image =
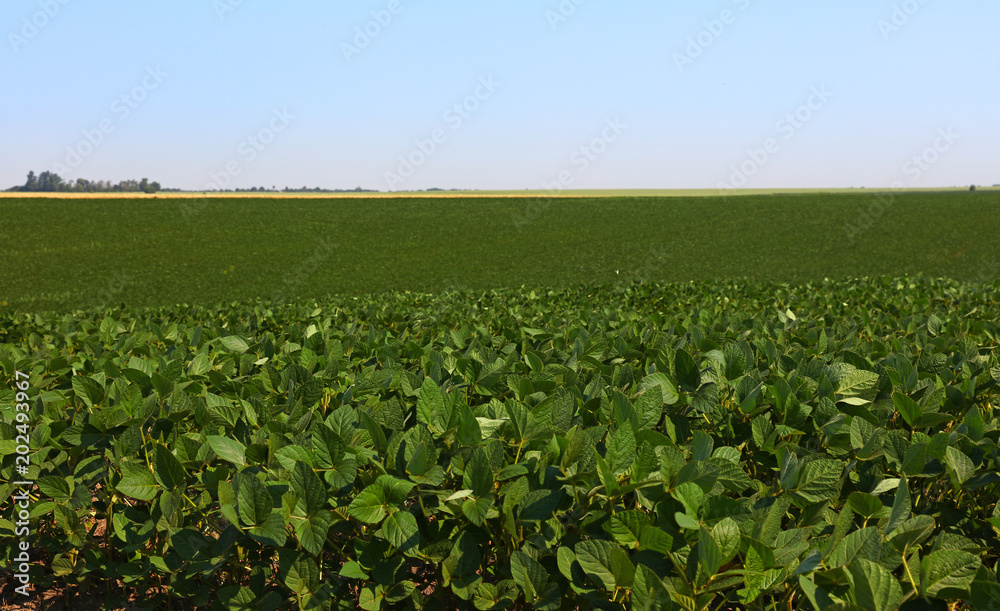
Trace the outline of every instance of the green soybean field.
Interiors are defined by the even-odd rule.
[[[318,609],[661,609],[1000,609],[997,559],[1000,542],[998,285],[903,276],[797,283],[711,281],[424,293],[407,292],[286,300],[257,299],[216,305],[112,306],[67,312],[6,311],[0,315],[3,423],[0,531],[4,557],[15,558],[17,479],[37,482],[29,501],[33,586],[99,601],[107,608]],[[17,436],[32,448],[29,468],[19,471]]]
[[[839,193],[682,197],[314,198],[130,198],[126,199],[0,198],[0,306],[35,311],[118,305],[155,306],[178,304],[206,305],[235,300],[263,298],[279,303],[289,299],[402,291],[431,292],[521,287],[566,288],[576,285],[745,279],[796,283],[867,276],[924,275],[982,282],[1000,278],[1000,191],[964,192]]]

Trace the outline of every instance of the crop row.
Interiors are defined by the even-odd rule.
[[[271,305],[261,303],[83,312],[56,316],[0,314],[0,366],[11,390],[17,370],[29,375],[32,466],[26,477],[15,473],[14,391],[1,391],[0,481],[37,480],[31,516],[36,533],[33,584],[40,589],[58,584],[95,595],[141,594],[149,607],[240,609],[613,609],[940,608],[959,600],[981,609],[1000,608],[996,563],[1000,542],[998,412],[1000,309],[994,288],[905,277],[797,286],[719,283],[428,295],[400,294]],[[7,561],[17,555],[11,484],[0,484],[0,548]]]

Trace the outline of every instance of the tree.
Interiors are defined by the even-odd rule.
[[[37,190],[38,184],[37,178],[33,171],[29,171],[26,182],[22,190],[27,191],[33,191]]]
[[[38,177],[38,182],[37,191],[48,192],[52,192],[64,190],[64,186],[63,179],[58,175],[48,171],[44,171]]]

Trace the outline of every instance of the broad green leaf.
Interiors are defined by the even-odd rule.
[[[870,518],[881,512],[884,508],[883,504],[878,497],[870,494],[858,492],[852,492],[848,498],[849,505],[854,512],[865,518]]]
[[[739,550],[740,546],[741,536],[739,526],[736,521],[731,518],[727,517],[715,525],[712,530],[712,537],[717,543],[722,554],[722,564],[724,565],[734,558]]]
[[[705,492],[696,484],[692,482],[687,482],[677,486],[671,493],[674,499],[682,503],[688,516],[697,520],[700,507],[705,496]]]
[[[703,527],[700,527],[697,545],[699,562],[709,576],[714,576],[719,570],[723,561],[723,554],[718,544],[711,535],[711,533]]]
[[[613,475],[617,477],[629,469],[635,460],[636,454],[636,440],[631,426],[627,424],[619,427],[615,433],[608,437],[606,459],[612,470]]]
[[[557,564],[564,577],[571,581],[574,581],[573,566],[576,561],[576,555],[569,547],[560,546],[557,550]]]
[[[408,552],[418,546],[420,541],[419,533],[417,523],[415,517],[407,511],[400,510],[388,516],[383,523],[383,531],[386,538],[392,545],[404,553]]]
[[[92,379],[82,374],[73,375],[71,383],[75,395],[85,403],[88,407],[93,408],[94,406],[103,402],[105,397],[104,389],[96,382]]]
[[[693,435],[692,452],[692,460],[697,461],[705,461],[710,460],[714,444],[711,436],[702,431],[694,431]]]
[[[832,499],[838,495],[840,488],[840,479],[844,465],[841,461],[825,459],[817,459],[805,464],[801,470],[797,486],[793,493],[799,498],[810,503],[817,503]]]
[[[270,547],[280,547],[285,544],[287,537],[284,521],[278,512],[274,512],[267,516],[262,523],[248,527],[245,531],[257,542]]]
[[[493,497],[490,493],[486,495],[478,498],[469,498],[462,502],[462,513],[473,523],[478,526],[482,526],[486,519],[490,510],[493,506]]]
[[[926,463],[926,443],[913,443],[907,450],[904,458],[902,462],[902,470],[904,474],[912,477],[922,473]]]
[[[438,386],[430,377],[426,377],[419,391],[417,402],[417,419],[434,432],[443,433],[447,423],[445,421],[446,416],[444,399]]]
[[[211,435],[207,437],[208,445],[216,455],[225,460],[230,462],[239,467],[246,466],[246,456],[245,458],[246,447],[238,441],[223,436]]]
[[[388,475],[381,475],[376,479],[376,484],[382,487],[386,504],[394,506],[401,506],[407,499],[410,493],[416,485],[410,481],[404,480]]]
[[[613,591],[616,585],[614,573],[611,568],[611,550],[615,547],[611,542],[603,540],[588,540],[577,543],[574,548],[578,562],[588,577],[608,591]]]
[[[658,392],[659,396],[663,404],[670,405],[676,404],[679,398],[676,387],[666,374],[657,372],[646,376],[640,381],[639,388],[639,393],[654,392]]]
[[[293,521],[295,528],[297,538],[303,549],[315,556],[319,555],[323,548],[332,520],[329,513],[316,513],[305,518],[305,519]]]
[[[638,510],[628,510],[614,514],[611,518],[606,527],[607,531],[613,536],[618,543],[624,546],[634,548],[639,546],[642,530],[652,524],[648,515]]]
[[[871,495],[878,496],[888,491],[897,489],[901,478],[885,478],[878,483],[871,491]]]
[[[946,463],[954,485],[959,487],[971,478],[975,473],[975,466],[969,457],[960,450],[952,446],[946,447]]]
[[[613,417],[612,421],[617,424],[619,432],[623,428],[627,428],[633,431],[639,430],[638,413],[630,400],[624,394],[617,390],[615,390],[613,395],[612,404]]]
[[[922,410],[918,404],[906,395],[896,390],[892,395],[893,402],[897,410],[910,427],[911,429],[915,429],[922,414]]]
[[[219,340],[222,345],[227,351],[241,354],[246,352],[250,349],[248,343],[242,338],[238,336],[232,335],[219,338]]]
[[[889,543],[896,549],[901,552],[906,548],[922,541],[932,534],[935,524],[933,517],[926,515],[916,515],[906,520],[897,526],[889,539]]]
[[[151,501],[156,498],[158,492],[158,488],[153,475],[147,471],[138,471],[125,476],[116,487],[117,490],[126,496],[143,501]]]
[[[279,576],[286,586],[294,593],[301,595],[314,591],[318,587],[320,579],[320,573],[318,565],[309,555],[289,548],[283,548],[279,550]]]
[[[532,521],[543,521],[549,519],[562,500],[564,494],[559,490],[533,490],[528,492],[520,502],[519,518],[523,520]]]
[[[154,451],[154,475],[156,479],[164,488],[169,489],[186,488],[186,475],[182,466],[175,456],[165,447],[161,445],[157,445]]]
[[[920,573],[920,590],[924,595],[932,597],[941,596],[951,598],[968,596],[968,590],[981,564],[980,559],[968,552],[950,549],[945,549],[933,552],[921,560]]]
[[[799,459],[790,447],[786,446],[783,453],[781,466],[779,474],[779,481],[783,490],[790,490],[794,488],[798,480],[799,474]]]
[[[493,490],[493,475],[491,467],[485,451],[482,447],[478,447],[474,451],[470,460],[466,463],[463,478],[463,483],[464,487],[473,491],[473,495],[478,497],[487,494]]]
[[[467,530],[462,530],[455,539],[448,556],[442,565],[442,571],[446,582],[458,578],[475,574],[480,568],[482,558],[479,546]]]
[[[869,440],[875,433],[875,427],[863,418],[856,417],[852,419],[850,429],[851,443],[854,450],[858,451],[865,447]]]
[[[273,510],[272,497],[263,483],[251,474],[240,477],[237,492],[237,504],[242,522],[248,526],[261,525],[271,514]]]
[[[835,568],[848,565],[858,559],[875,560],[879,559],[879,534],[876,528],[870,527],[860,530],[854,531],[846,535],[824,560],[824,564],[829,568]]]
[[[321,468],[330,468],[339,464],[344,456],[345,444],[339,435],[329,427],[324,424],[317,426],[313,432],[312,439],[312,447],[314,456],[316,460],[315,466]]]
[[[462,404],[460,407],[460,422],[458,430],[458,442],[463,445],[474,446],[482,442],[483,437],[479,422],[475,417],[468,405]]]
[[[510,563],[511,573],[515,582],[523,591],[527,600],[532,601],[541,595],[548,580],[548,574],[544,567],[525,553],[516,549],[511,555]]]
[[[974,405],[968,411],[963,422],[967,426],[969,438],[976,442],[981,441],[985,434],[985,424],[978,406]]]
[[[701,385],[701,372],[691,355],[681,348],[675,354],[675,368],[679,385],[685,390],[689,392],[695,392]]]
[[[289,445],[282,448],[275,453],[275,457],[284,469],[290,470],[294,469],[296,462],[303,462],[312,468],[313,464],[312,455],[304,447],[297,445]]]
[[[691,517],[687,514],[679,512],[675,512],[674,516],[677,523],[681,528],[689,530],[698,530],[701,526],[700,522],[696,519]]]
[[[361,521],[370,524],[374,524],[379,522],[386,516],[386,495],[382,486],[377,483],[369,486],[359,493],[351,503],[348,509],[348,513],[352,516]]]
[[[824,589],[818,587],[813,580],[805,575],[799,575],[799,583],[813,607],[814,611],[824,611],[833,606],[833,602]]]
[[[100,324],[99,335],[102,342],[109,345],[113,343],[120,331],[117,323],[111,317],[105,317]]]
[[[669,592],[664,586],[663,583],[653,570],[640,563],[636,568],[633,585],[631,593],[632,611],[668,611],[673,609]]]
[[[296,461],[292,470],[291,479],[292,489],[297,493],[297,505],[300,511],[306,515],[312,515],[327,508],[328,494],[327,489],[310,465],[304,462]]]
[[[627,553],[621,547],[615,546],[609,550],[609,567],[614,579],[616,587],[623,588],[631,588],[634,582],[635,568]]]
[[[895,496],[889,519],[884,532],[887,537],[910,516],[912,508],[912,503],[910,494],[908,488],[908,483],[905,476],[897,487],[897,491]]]
[[[902,588],[896,578],[886,569],[881,565],[875,562],[863,559],[859,559],[849,566],[853,579],[853,590],[855,599],[859,607],[866,610],[877,611],[895,611],[900,606],[903,596]]]
[[[836,390],[836,394],[847,395],[855,395],[873,388],[878,379],[878,374],[869,371],[859,370],[854,370],[849,372],[839,380]]]

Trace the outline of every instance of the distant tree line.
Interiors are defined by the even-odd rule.
[[[109,181],[95,181],[79,178],[74,181],[66,181],[57,174],[46,171],[36,176],[34,172],[29,171],[25,185],[17,186],[7,190],[14,192],[132,192],[155,193],[162,190],[158,182],[150,182],[146,177],[139,180],[123,180],[116,184]]]

